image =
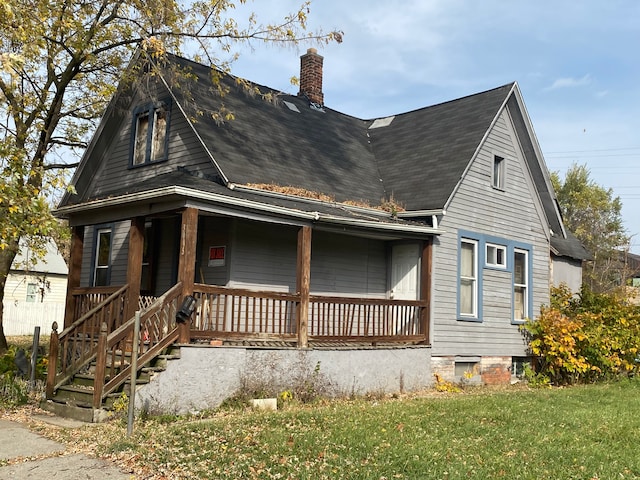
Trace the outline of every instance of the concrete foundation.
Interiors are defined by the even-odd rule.
[[[291,391],[312,389],[323,396],[342,396],[376,394],[388,394],[419,390],[431,386],[433,382],[431,367],[431,349],[427,347],[361,348],[311,349],[307,350],[242,347],[200,346],[181,346],[180,358],[169,362],[165,371],[155,376],[150,383],[139,387],[136,398],[136,408],[151,413],[171,413],[182,414],[216,408],[226,399],[241,391],[263,393]]]

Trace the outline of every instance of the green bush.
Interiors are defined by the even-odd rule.
[[[624,295],[616,293],[605,294],[592,292],[584,287],[580,295],[574,297],[566,286],[551,288],[551,306],[542,308],[540,316],[535,320],[528,321],[522,328],[528,338],[531,352],[538,360],[537,370],[539,374],[546,376],[555,384],[567,384],[588,382],[634,375],[640,371],[640,364],[638,357],[640,342],[640,307],[630,303]]]

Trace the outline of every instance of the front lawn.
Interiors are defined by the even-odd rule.
[[[499,390],[475,389],[458,394],[437,394],[432,392],[422,397],[378,400],[333,401],[309,406],[286,405],[281,411],[269,413],[246,410],[221,411],[203,419],[150,418],[136,421],[133,438],[125,438],[126,426],[122,420],[103,425],[71,430],[41,429],[76,446],[115,460],[133,470],[137,478],[288,479],[496,479],[640,479],[640,454],[637,447],[640,434],[640,380],[626,380],[617,383],[538,390],[514,387]]]

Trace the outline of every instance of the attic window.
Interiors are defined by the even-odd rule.
[[[494,189],[504,190],[505,186],[506,163],[504,158],[499,156],[494,156],[493,168],[492,177],[492,184]]]
[[[385,127],[391,124],[392,121],[394,120],[395,116],[391,116],[389,117],[377,119],[373,122],[369,128],[370,129]]]
[[[132,143],[131,166],[137,166],[162,161],[167,159],[167,148],[169,117],[169,108],[165,103],[156,105],[148,105],[138,109],[134,113],[132,132]]]

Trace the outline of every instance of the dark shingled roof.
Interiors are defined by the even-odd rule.
[[[272,183],[282,186],[294,186],[334,196],[337,201],[363,200],[375,205],[391,195],[410,210],[443,209],[446,203],[494,119],[513,88],[511,84],[456,100],[398,115],[386,127],[370,128],[373,122],[358,119],[325,107],[320,111],[311,107],[306,99],[281,93],[259,85],[260,92],[272,94],[276,101],[272,103],[246,93],[230,75],[222,75],[222,83],[231,90],[224,97],[212,92],[210,85],[211,70],[206,66],[175,57],[182,66],[190,69],[199,78],[191,92],[201,110],[216,111],[222,106],[234,113],[236,119],[220,124],[206,116],[199,118],[194,127],[209,149],[225,177],[233,184]]]
[[[567,257],[579,260],[592,260],[593,258],[591,254],[586,250],[578,238],[574,234],[567,230],[567,238],[561,238],[554,234],[551,238],[551,249],[554,254],[561,257]]]

